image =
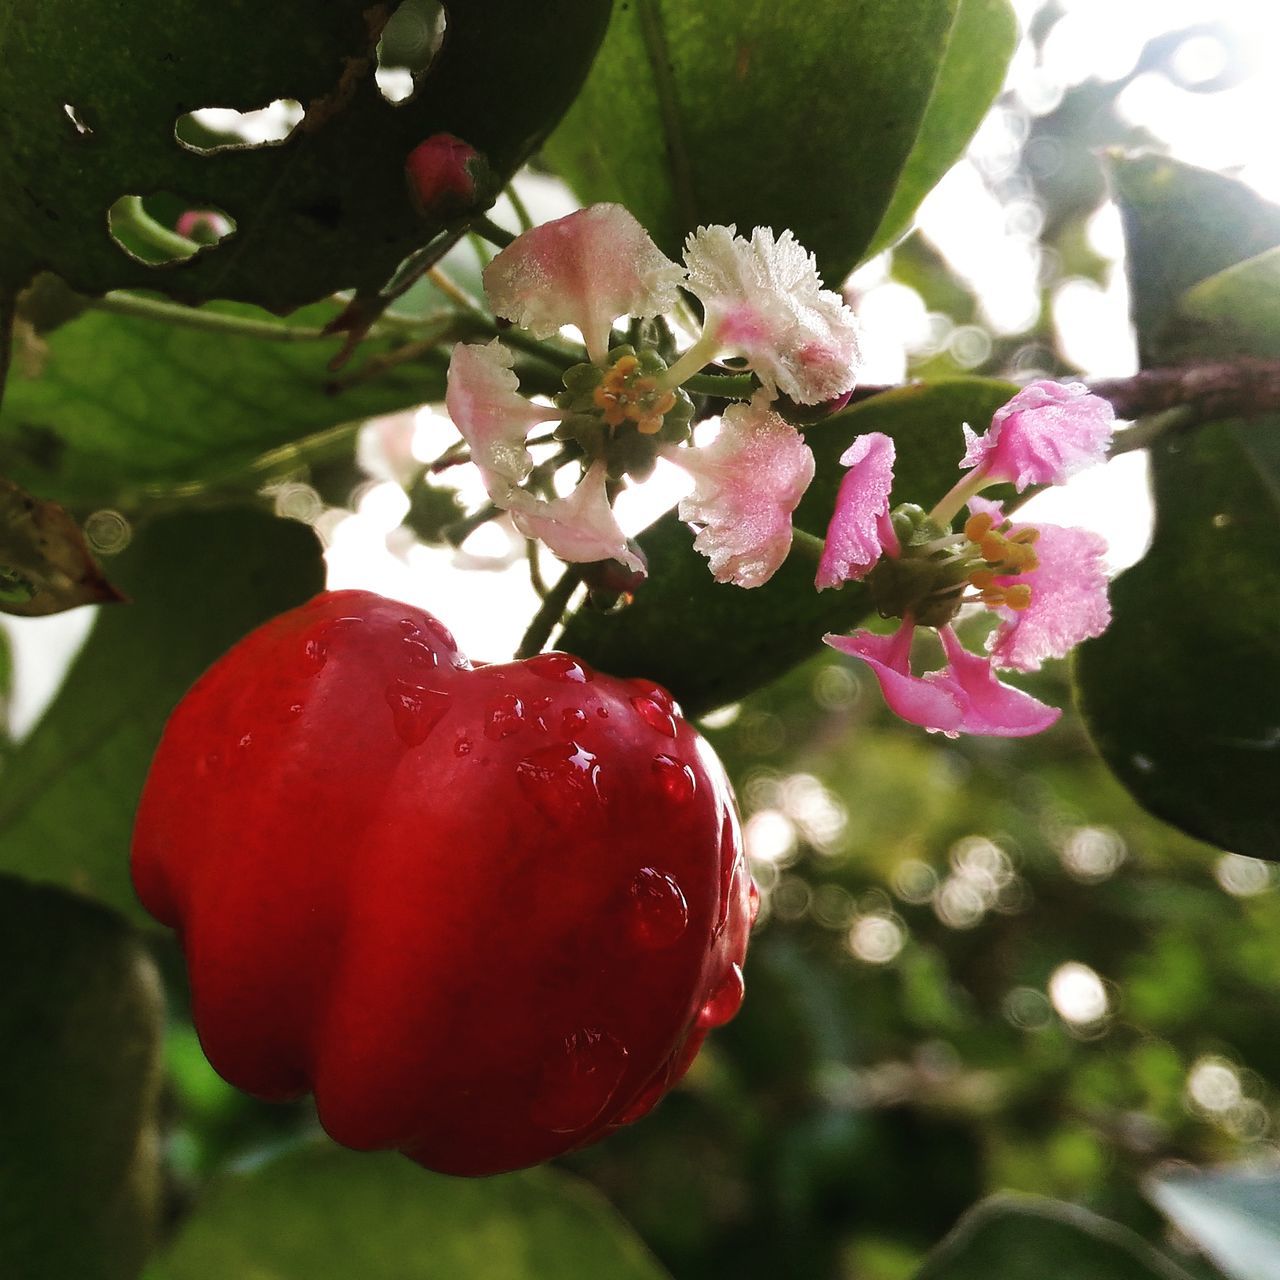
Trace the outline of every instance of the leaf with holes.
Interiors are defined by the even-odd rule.
[[[393,104],[376,83],[378,37],[395,7],[391,0],[345,0],[325,5],[293,0],[271,5],[269,22],[258,2],[183,0],[167,5],[161,22],[152,6],[88,5],[72,0],[13,5],[0,26],[0,247],[0,284],[14,289],[45,267],[88,294],[124,287],[155,288],[188,302],[231,297],[283,312],[343,288],[376,289],[405,257],[444,228],[447,218],[419,213],[405,184],[405,159],[429,136],[448,132],[482,154],[500,182],[512,173],[571,102],[606,24],[610,0],[477,0],[448,4],[445,40],[409,99]],[[233,234],[183,261],[150,264],[125,250],[138,210],[123,197],[150,199],[153,211],[215,210],[235,224]],[[199,149],[185,118],[201,108],[218,107],[250,112],[278,102],[299,104],[303,116],[285,139],[273,144]],[[109,233],[108,212],[116,209],[120,242]]]
[[[79,527],[64,508],[55,503],[38,500],[7,479],[0,477],[0,611],[22,616],[43,616],[87,604],[118,601],[122,598],[96,564]]]
[[[353,429],[333,435],[336,427],[443,397],[445,357],[437,351],[381,369],[375,378],[362,375],[393,356],[397,344],[382,338],[369,338],[339,383],[326,370],[334,343],[312,340],[284,341],[289,331],[323,325],[337,310],[324,303],[297,312],[288,322],[270,322],[277,339],[193,329],[155,319],[89,311],[47,334],[39,369],[26,376],[15,366],[0,417],[0,471],[34,490],[83,510],[104,505],[133,511],[147,501],[198,491],[206,495],[223,487],[243,491],[246,471],[259,484],[268,477],[253,466],[268,451],[288,449],[287,464],[305,463],[317,448],[331,446],[350,452]],[[218,302],[207,309],[233,317],[256,320],[252,307]]]
[[[76,888],[140,919],[146,919],[133,894],[128,869],[130,830],[142,783],[165,720],[187,688],[213,660],[260,622],[311,597],[323,584],[320,548],[310,529],[243,509],[172,516],[140,529],[130,547],[113,562],[115,575],[135,603],[103,613],[45,717],[7,760],[0,800],[0,870]]]
[[[705,558],[693,550],[693,533],[671,513],[638,538],[649,562],[649,576],[628,608],[614,615],[583,608],[570,619],[557,643],[614,675],[644,675],[668,687],[692,716],[746,695],[819,651],[824,631],[850,629],[870,611],[866,590],[858,583],[818,594],[814,585],[815,563],[795,549],[770,582],[750,590],[712,580]],[[883,393],[807,429],[805,436],[817,460],[816,476],[795,514],[795,526],[821,537],[825,532],[844,470],[837,459],[855,436],[877,430],[894,436],[899,454],[892,502],[928,503],[941,497],[958,478],[962,422],[984,423],[1016,390],[1007,383],[978,379],[954,379]]]
[[[1147,557],[1114,582],[1112,626],[1078,651],[1074,670],[1089,731],[1111,769],[1145,808],[1195,837],[1240,853],[1275,859],[1280,845],[1280,823],[1273,800],[1280,753],[1280,638],[1272,621],[1280,591],[1280,414],[1244,422],[1216,422],[1159,442],[1150,452],[1157,525]],[[1126,225],[1139,334],[1147,363],[1161,362],[1173,346],[1183,359],[1224,354],[1218,325],[1188,326],[1186,307],[1212,304],[1230,327],[1235,355],[1267,355],[1279,340],[1267,307],[1233,313],[1229,300],[1266,284],[1271,271],[1267,249],[1280,242],[1280,211],[1240,184],[1171,161],[1143,159],[1117,168],[1117,184]],[[1235,254],[1252,260],[1237,267]]]
[[[544,151],[583,201],[616,200],[630,208],[668,254],[678,255],[686,234],[702,223],[735,223],[746,232],[758,224],[791,231],[816,256],[827,284],[837,285],[866,251],[889,205],[926,113],[959,0],[890,0],[852,5],[848,0],[809,0],[803,5],[754,0],[711,6],[696,0],[634,0],[617,6],[604,44],[580,96]]]
[[[135,934],[114,914],[66,893],[0,876],[0,1123],[0,1251],[9,1280],[133,1280],[161,1224],[162,1196],[159,1138],[163,1012],[159,976]]]

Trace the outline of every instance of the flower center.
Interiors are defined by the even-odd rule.
[[[644,434],[654,434],[662,428],[664,415],[676,406],[676,392],[661,387],[655,377],[643,371],[638,356],[624,353],[605,371],[593,394],[593,404],[601,410],[608,426],[617,427],[628,421],[634,423],[638,431]]]

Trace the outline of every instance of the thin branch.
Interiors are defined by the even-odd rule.
[[[92,308],[114,314],[153,320],[179,327],[278,342],[312,342],[335,336],[318,328],[281,324],[249,317],[232,315],[150,298],[123,291],[112,291],[100,297],[88,297],[83,300]]]
[[[582,566],[575,564],[568,564],[558,581],[551,587],[525,633],[515,653],[517,659],[527,658],[541,651],[555,628],[560,622],[571,599],[582,579]]]

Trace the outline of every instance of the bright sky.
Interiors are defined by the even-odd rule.
[[[886,279],[884,262],[869,263],[856,278],[866,354],[865,383],[900,381],[909,353],[947,342],[956,357],[976,366],[987,354],[991,334],[1014,334],[1026,327],[1034,307],[1040,211],[1030,198],[1013,196],[1002,205],[981,178],[1013,162],[1032,116],[1052,111],[1066,88],[1095,77],[1111,82],[1129,75],[1145,42],[1161,32],[1198,24],[1221,23],[1233,33],[1234,54],[1211,35],[1183,43],[1174,62],[1184,84],[1203,83],[1220,74],[1232,56],[1248,60],[1239,84],[1215,93],[1196,93],[1151,73],[1134,78],[1118,101],[1125,116],[1166,142],[1175,156],[1210,168],[1233,171],[1272,199],[1280,200],[1280,151],[1274,139],[1280,108],[1280,0],[1062,0],[1066,15],[1055,27],[1039,66],[1025,44],[1013,61],[1005,100],[983,126],[967,158],[953,170],[921,209],[919,226],[982,297],[985,324],[957,330],[927,312],[918,294]],[[425,548],[388,549],[407,502],[387,467],[383,481],[369,486],[354,517],[325,520],[331,586],[364,586],[420,604],[441,615],[473,656],[500,660],[511,652],[535,606],[518,542],[499,528],[483,529],[460,554]],[[1054,295],[1054,318],[1064,350],[1086,376],[1121,375],[1135,368],[1115,211],[1102,209],[1088,230],[1092,246],[1116,262],[1105,288],[1083,279],[1061,281]],[[1141,457],[1130,456],[1024,508],[1025,517],[1093,526],[1109,538],[1116,568],[1132,562],[1143,550],[1149,518]],[[4,619],[13,641],[18,678],[11,715],[14,731],[24,733],[52,693],[69,655],[82,643],[92,622],[92,610],[83,609],[48,620]],[[454,438],[447,422],[428,409],[383,428],[379,437],[402,456],[433,457]],[[619,515],[628,531],[638,531],[679,496],[684,477],[670,467],[645,490],[624,495]],[[557,216],[572,206],[554,184],[535,179],[521,188],[539,220]],[[1024,27],[1041,0],[1013,0]],[[478,502],[482,493],[472,477],[466,495]]]

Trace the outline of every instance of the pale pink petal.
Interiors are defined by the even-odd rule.
[[[570,495],[549,501],[539,498],[523,490],[512,490],[496,503],[510,511],[515,525],[525,536],[540,540],[559,557],[568,562],[585,563],[614,559],[637,571],[643,571],[644,563],[628,548],[626,536],[616,522],[606,491],[606,470],[604,462],[597,462],[587,472]]]
[[[1111,614],[1107,591],[1108,582],[1103,563],[1107,544],[1101,536],[1083,529],[1037,524],[1040,535],[1034,547],[1040,565],[1034,570],[1016,577],[1002,576],[995,580],[1001,587],[1020,582],[1031,586],[1031,602],[1025,610],[1015,611],[1000,606],[994,611],[1004,620],[988,644],[996,666],[1025,671],[1036,671],[1045,659],[1063,656],[1084,640],[1101,634],[1110,623]]]
[[[845,395],[854,387],[859,356],[856,319],[838,294],[823,288],[814,259],[786,230],[777,239],[769,228],[755,228],[750,241],[735,235],[735,226],[706,226],[689,235],[684,254],[689,273],[687,286],[704,304],[708,332],[718,338],[721,348],[746,357],[772,399],[779,388],[798,404],[817,404]]]
[[[1105,459],[1114,429],[1114,410],[1108,401],[1089,392],[1087,386],[1043,380],[1029,384],[994,414],[989,430],[980,437],[965,425],[966,452],[961,468],[980,468],[993,480],[1011,481],[1019,491],[1032,484],[1057,484],[1083,469]]]
[[[856,438],[839,460],[848,469],[841,482],[816,577],[816,586],[820,590],[863,578],[885,553],[898,555],[901,547],[887,518],[896,448],[892,439],[883,433],[871,432]]]
[[[898,631],[891,636],[877,635],[867,631],[858,631],[848,636],[828,634],[823,637],[825,643],[839,651],[861,659],[872,669],[889,708],[902,719],[930,730],[954,736],[963,729],[966,712],[966,698],[963,692],[945,677],[945,673],[932,673],[922,677],[912,676],[909,666],[910,648],[914,625],[905,620]]]
[[[598,363],[606,359],[611,323],[620,316],[651,317],[674,309],[685,271],[662,254],[637,220],[620,204],[596,204],[523,233],[492,260],[483,273],[484,286],[494,311],[541,338],[551,337],[565,324],[575,325],[581,331],[592,359]]]
[[[724,414],[718,439],[705,448],[669,448],[664,455],[690,472],[696,481],[694,493],[679,503],[679,518],[700,528],[693,546],[707,557],[714,579],[750,589],[767,581],[787,557],[792,541],[792,513],[813,477],[815,466],[814,457],[798,431],[758,399],[749,404],[732,405]]]
[[[964,709],[958,732],[983,736],[1016,737],[1028,736],[1046,730],[1060,718],[1062,711],[1040,702],[1027,693],[1000,682],[993,673],[992,660],[966,651],[950,627],[942,627],[940,635],[949,665],[937,674],[940,684],[945,686],[962,702]]]
[[[533,403],[518,393],[518,380],[512,369],[514,355],[496,340],[488,344],[457,344],[452,353],[447,378],[446,405],[451,418],[468,445],[490,494],[522,481],[531,470],[532,460],[524,442],[531,426],[560,416],[558,409]]]

